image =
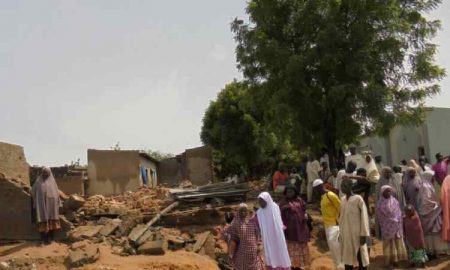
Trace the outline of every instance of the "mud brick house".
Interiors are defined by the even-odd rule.
[[[106,195],[119,194],[128,191],[135,191],[144,185],[151,187],[155,187],[158,183],[157,172],[158,161],[154,159],[147,154],[136,150],[100,150],[88,149],[88,180],[85,191],[87,195],[101,194]]]
[[[55,167],[51,167],[51,170],[54,176],[57,183],[59,189],[63,192],[68,195],[75,194],[81,195],[85,195],[85,186],[87,178],[87,168],[81,166],[73,165],[65,165],[67,166]],[[41,167],[32,166],[34,167],[30,167],[30,179],[33,184],[41,172]]]
[[[76,166],[65,166],[63,167],[52,167],[51,169],[57,183],[59,189],[68,195],[75,194],[81,195],[85,195],[85,183],[87,179],[87,168]]]
[[[29,166],[26,159],[23,147],[18,145],[11,144],[3,142],[0,142],[0,172],[4,174],[7,177],[12,178],[19,179],[23,182],[29,185],[30,184],[29,171]]]
[[[181,180],[186,179],[190,180],[195,185],[204,185],[214,180],[214,174],[211,150],[205,146],[189,149],[173,158],[168,159],[161,161],[158,167],[159,177],[159,182],[171,186],[176,186]]]

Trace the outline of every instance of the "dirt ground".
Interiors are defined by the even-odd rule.
[[[74,268],[81,270],[138,270],[147,269],[176,270],[204,270],[208,269],[215,270],[219,269],[216,263],[208,257],[184,251],[174,252],[169,252],[162,256],[145,256],[141,255],[124,257],[112,254],[110,248],[105,245],[100,245],[100,257],[95,263],[79,268]],[[24,270],[33,269],[42,270],[46,269],[57,270],[65,270],[70,269],[66,264],[66,258],[68,254],[68,246],[60,243],[55,243],[43,247],[35,243],[20,243],[22,244],[8,245],[0,247],[0,261],[6,261],[11,259],[15,259],[16,263],[15,269]]]
[[[124,257],[112,254],[109,246],[103,243],[100,247],[100,257],[95,263],[76,269],[83,270],[133,270],[150,269],[173,270],[218,270],[219,268],[215,261],[206,256],[184,251],[170,252],[170,251],[163,256],[147,256],[141,255]],[[27,270],[31,269],[40,270],[48,269],[55,270],[65,270],[70,269],[67,265],[66,259],[68,254],[69,246],[62,243],[56,243],[46,246],[42,246],[34,242],[24,242],[24,243],[4,245],[0,247],[0,262],[6,261],[14,259],[16,264],[14,269],[23,270]],[[318,230],[313,231],[313,238],[310,243],[310,249],[312,261],[311,268],[315,270],[332,270],[334,267],[326,243],[325,236],[318,226],[314,227]],[[371,269],[383,269],[382,249],[381,242],[376,242],[371,251]],[[437,270],[450,269],[450,257],[445,257],[428,263],[426,269],[433,270]],[[315,222],[320,222],[320,216],[313,212],[313,217]],[[415,269],[413,268],[402,267],[397,269]],[[216,247],[222,244],[217,242]]]

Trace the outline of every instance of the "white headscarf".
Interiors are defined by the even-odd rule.
[[[365,160],[364,161],[364,167],[362,167],[366,170],[367,176],[368,181],[375,184],[379,181],[380,177],[380,174],[376,165],[375,160],[371,157],[370,163]]]
[[[248,205],[245,203],[240,203],[239,206],[239,208],[247,208],[248,210]]]
[[[261,235],[264,243],[265,259],[266,265],[276,269],[278,267],[282,268],[291,267],[291,263],[287,248],[286,242],[283,229],[284,226],[282,220],[279,206],[275,203],[269,193],[263,192],[257,197],[264,200],[267,204],[265,208],[258,209],[257,214],[259,225],[261,229]]]

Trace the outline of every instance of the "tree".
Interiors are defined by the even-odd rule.
[[[386,134],[396,124],[415,124],[420,122],[423,116],[425,99],[438,93],[440,88],[437,82],[444,77],[445,71],[433,62],[437,47],[430,42],[440,27],[440,22],[428,20],[424,14],[440,5],[440,0],[301,0],[250,0],[247,7],[250,23],[235,18],[232,27],[237,43],[236,54],[239,68],[244,74],[245,82],[264,91],[272,107],[283,109],[266,112],[266,117],[276,121],[282,118],[287,120],[281,132],[295,133],[291,137],[297,146],[311,146],[314,150],[326,145],[332,157],[336,155],[336,150],[342,146],[356,141],[359,135],[373,133]]]
[[[251,95],[251,91],[245,84],[234,81],[226,86],[218,95],[217,100],[212,102],[206,111],[201,132],[201,139],[204,144],[210,146],[213,150],[213,155],[216,166],[218,169],[219,176],[224,177],[230,174],[239,174],[243,172],[254,175],[258,167],[272,163],[273,166],[281,159],[294,159],[298,156],[289,144],[287,140],[281,140],[276,136],[274,132],[270,132],[264,124],[260,107],[255,97]],[[282,151],[291,156],[281,156]]]

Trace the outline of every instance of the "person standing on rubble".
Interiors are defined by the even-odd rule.
[[[229,236],[229,241],[228,252],[235,270],[264,270],[263,263],[260,256],[258,247],[259,229],[255,218],[250,218],[248,214],[248,206],[242,202],[239,207],[238,213],[231,223],[230,227],[227,228],[225,233]]]
[[[50,168],[44,167],[41,174],[35,182],[32,187],[31,193],[33,202],[33,209],[36,215],[36,221],[41,238],[44,244],[48,244],[54,240],[54,233],[61,228],[59,217],[59,209],[60,205],[59,190]]]
[[[260,229],[261,237],[263,241],[265,257],[266,270],[291,270],[291,263],[283,231],[284,227],[279,206],[274,201],[268,192],[262,192],[258,197],[258,202],[261,208],[257,210],[256,214],[258,223]]]

